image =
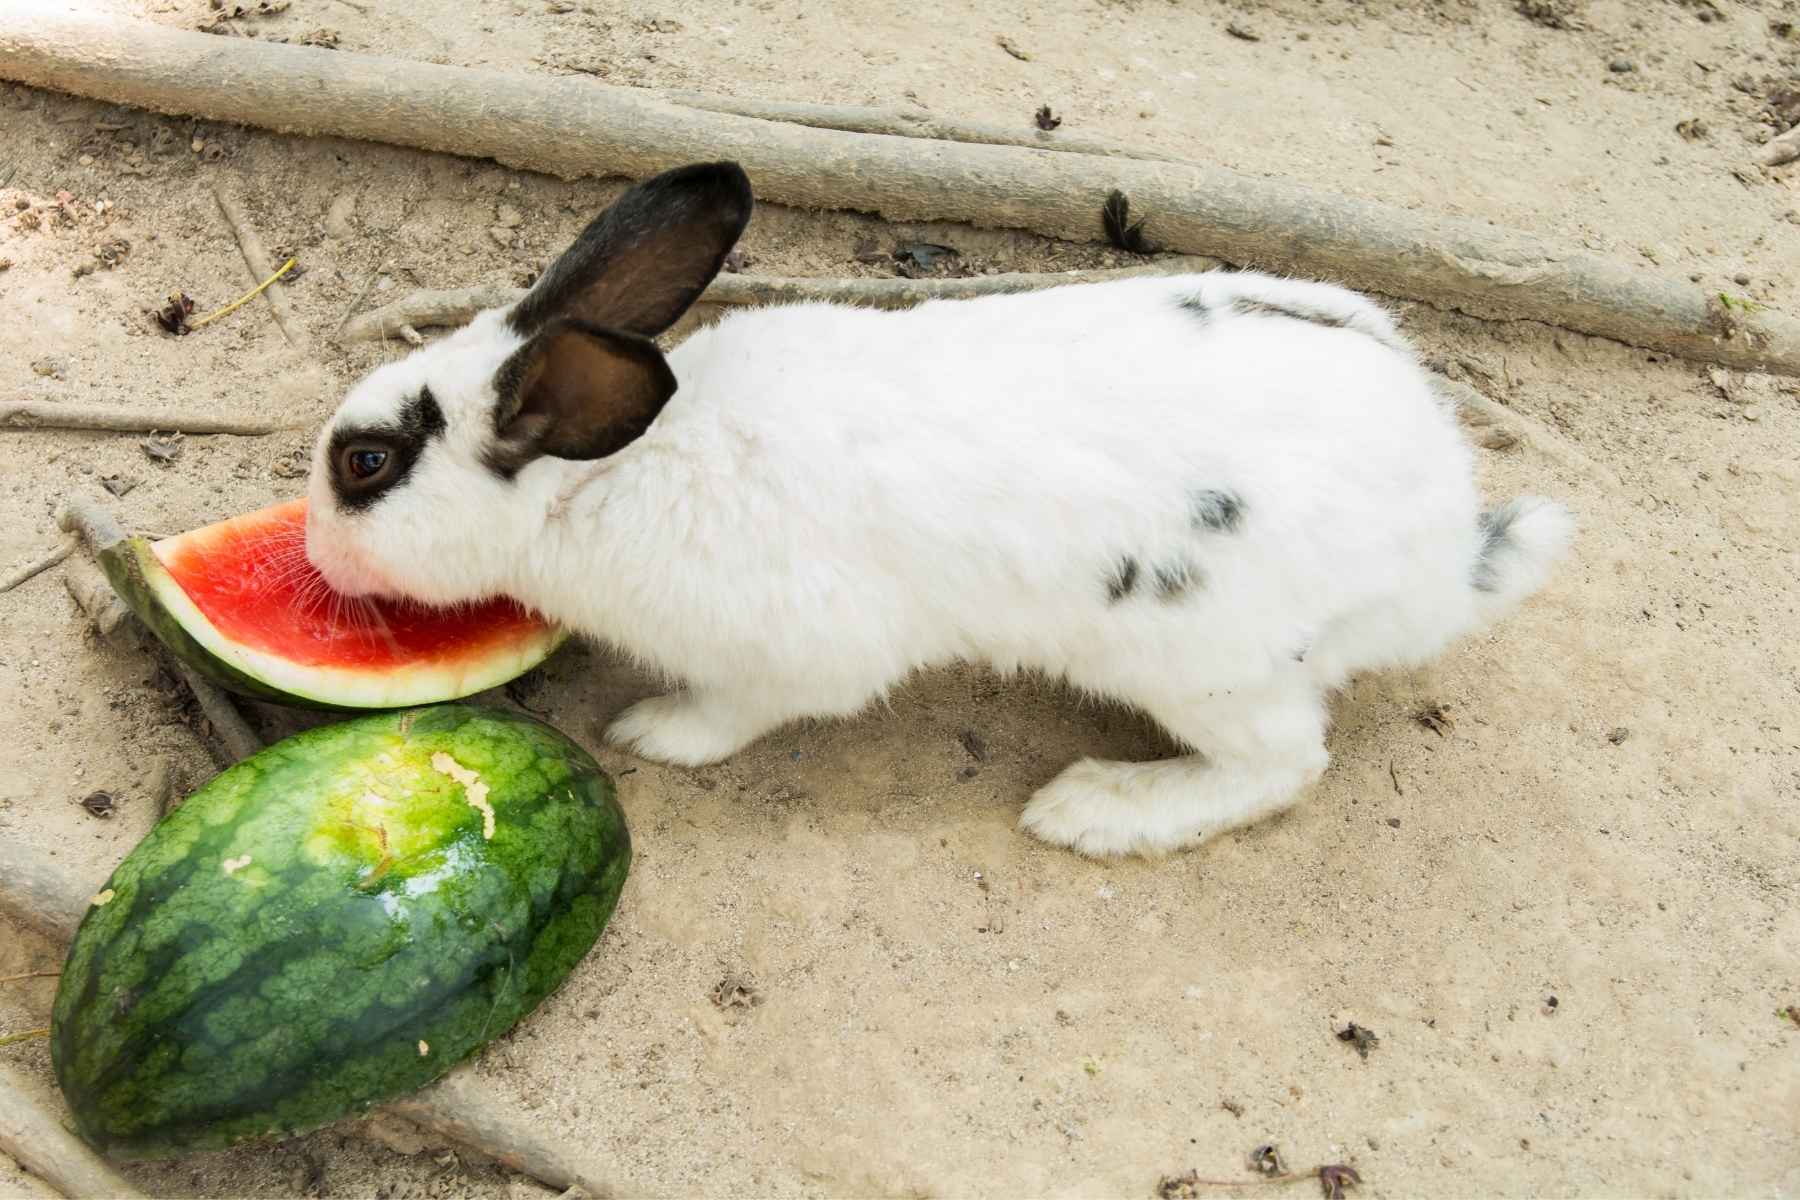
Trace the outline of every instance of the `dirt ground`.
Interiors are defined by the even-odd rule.
[[[1162,863],[1096,864],[1034,842],[1013,827],[1024,798],[1077,755],[1154,756],[1164,749],[1144,720],[1041,685],[955,669],[921,677],[864,720],[779,733],[715,769],[664,769],[599,746],[600,729],[653,684],[599,648],[570,648],[511,693],[593,748],[618,779],[638,853],[617,917],[570,983],[474,1066],[541,1121],[604,1157],[618,1195],[1151,1196],[1165,1174],[1251,1180],[1245,1156],[1271,1142],[1291,1165],[1354,1164],[1365,1196],[1800,1196],[1800,1025],[1779,1014],[1800,995],[1800,405],[1792,381],[1746,378],[1531,324],[1499,325],[1400,304],[1404,325],[1434,363],[1544,426],[1571,455],[1484,450],[1484,484],[1496,498],[1529,488],[1567,500],[1583,526],[1574,558],[1523,612],[1423,671],[1363,679],[1337,701],[1328,777],[1289,815]],[[294,0],[282,13],[230,20],[235,31],[425,59],[783,99],[895,104],[1022,126],[1047,102],[1064,127],[1334,190],[1559,236],[1790,311],[1800,307],[1800,165],[1758,171],[1755,144],[1800,115],[1800,2],[1786,0],[1544,0],[1529,18],[1509,0],[1083,0],[1045,5],[879,0],[668,0],[652,5]],[[549,260],[619,185],[557,182],[473,162],[357,143],[295,140],[0,86],[0,396],[325,417],[350,379],[398,349],[330,343],[344,315],[414,288],[521,278]],[[145,764],[166,759],[186,792],[213,771],[173,687],[140,655],[88,635],[56,568],[0,598],[0,834],[101,877],[154,822]],[[51,548],[59,497],[91,495],[138,529],[170,534],[296,494],[310,434],[187,438],[174,462],[151,461],[135,435],[0,432],[0,568]],[[157,1196],[531,1197],[542,1188],[479,1157],[349,1123],[280,1146],[127,1168]],[[1106,265],[1130,256],[1010,233],[763,208],[745,242],[751,272],[834,275],[892,271],[857,260],[858,243],[948,242],[978,271]],[[261,302],[182,340],[162,335],[145,314],[178,288],[209,310],[246,289],[246,268],[208,189],[237,193],[268,245],[306,268],[284,294],[319,347],[309,363],[290,350]],[[0,1034],[46,1024],[54,979],[0,984]],[[0,974],[57,968],[61,947],[8,928]],[[158,0],[113,8],[188,29],[215,18],[207,0]],[[0,1048],[0,1059],[49,1081],[44,1042]],[[1334,1034],[1351,1020],[1380,1034],[1366,1060]],[[75,803],[98,788],[120,797],[109,819]],[[726,980],[746,983],[756,1003],[715,1004]],[[270,734],[298,728],[294,714],[256,710]],[[32,1194],[0,1159],[0,1194]]]

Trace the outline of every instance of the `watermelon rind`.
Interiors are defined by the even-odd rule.
[[[113,1158],[159,1158],[305,1132],[422,1088],[513,1027],[558,987],[594,945],[615,907],[630,865],[630,837],[610,779],[586,751],[552,727],[512,711],[448,705],[361,717],[292,736],[216,776],[154,827],[92,899],[68,955],[53,1010],[51,1053],[56,1075],[82,1137]]]
[[[226,638],[194,604],[143,536],[131,536],[99,551],[97,558],[114,589],[171,653],[218,685],[239,694],[290,706],[339,711],[394,709],[458,700],[511,681],[546,660],[569,637],[566,629],[549,625],[513,644],[455,666],[441,662],[414,663],[383,671],[355,670],[297,663]]]

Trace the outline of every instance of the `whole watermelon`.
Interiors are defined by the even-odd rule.
[[[54,1006],[52,1056],[58,1080],[84,1137],[119,1157],[156,1157],[311,1129],[421,1087],[511,1027],[557,987],[595,942],[615,906],[630,860],[629,836],[609,779],[587,753],[553,728],[512,712],[450,705],[371,716],[315,729],[280,742],[217,776],[151,830],[94,898],[71,947]]]

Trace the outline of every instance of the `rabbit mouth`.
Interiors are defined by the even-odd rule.
[[[354,598],[398,595],[380,574],[363,561],[354,547],[344,544],[342,540],[323,533],[314,517],[309,513],[305,533],[305,554],[308,561],[334,593],[347,598]]]

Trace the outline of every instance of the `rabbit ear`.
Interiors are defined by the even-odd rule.
[[[561,318],[653,338],[673,325],[711,282],[749,220],[754,201],[747,175],[733,162],[715,162],[677,168],[632,187],[594,220],[511,311],[507,319],[515,331],[528,337]]]
[[[673,374],[657,346],[644,336],[563,323],[539,335],[512,355],[497,376],[496,438],[485,454],[488,465],[507,479],[541,455],[588,461],[613,454],[641,436],[677,389]]]

